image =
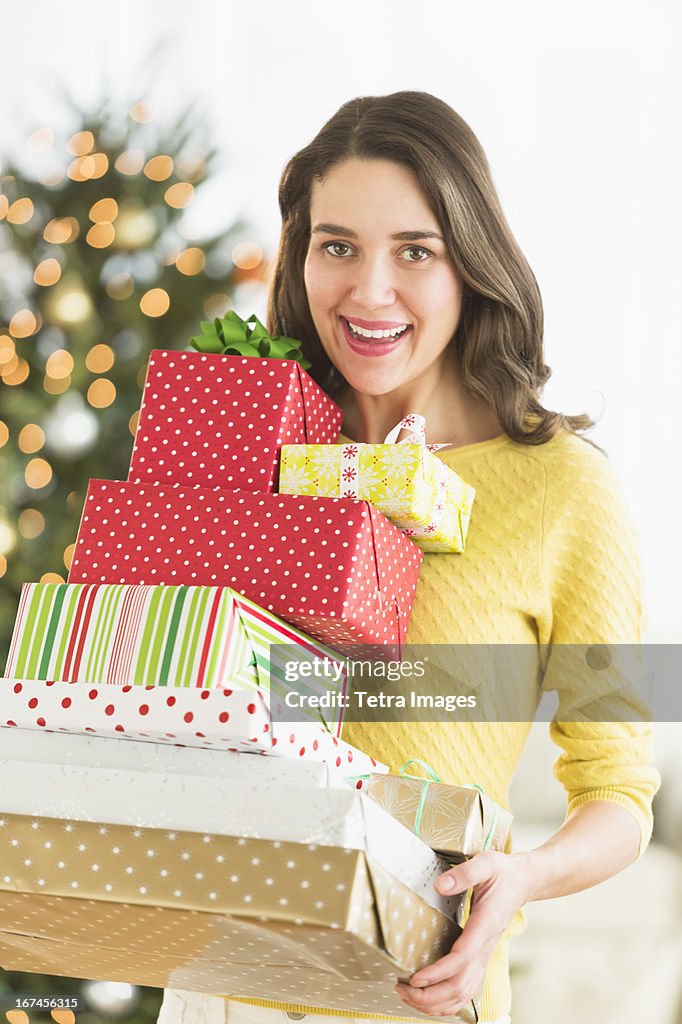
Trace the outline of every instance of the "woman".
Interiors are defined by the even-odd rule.
[[[270,303],[270,330],[302,339],[316,377],[343,407],[345,439],[377,443],[409,412],[426,416],[428,441],[450,444],[439,456],[477,490],[466,552],[462,556],[425,555],[407,642],[412,643],[523,645],[524,657],[514,658],[493,719],[483,722],[349,724],[343,736],[396,769],[411,757],[432,763],[445,782],[478,782],[494,800],[503,804],[543,690],[557,690],[560,709],[549,730],[562,751],[554,771],[567,790],[568,812],[564,825],[546,844],[531,852],[483,852],[441,876],[436,886],[444,894],[475,888],[472,914],[450,954],[396,986],[406,1007],[435,1016],[455,1013],[484,982],[480,1019],[486,1022],[510,1020],[507,939],[522,927],[524,903],[583,890],[617,873],[642,855],[652,831],[651,802],[660,780],[650,764],[650,730],[635,696],[617,722],[593,722],[579,713],[595,645],[639,643],[642,617],[636,539],[618,487],[604,455],[577,434],[591,425],[588,416],[566,417],[544,409],[539,396],[550,372],[543,360],[541,300],[535,280],[504,219],[482,148],[468,126],[443,102],[425,93],[406,92],[349,101],[286,166],[279,191],[283,230]],[[199,1004],[217,1020],[286,1020],[283,1011],[230,1003],[224,1008],[196,996],[194,1016],[162,1016],[160,1020],[201,1020]],[[555,645],[588,645],[587,664],[568,661]]]

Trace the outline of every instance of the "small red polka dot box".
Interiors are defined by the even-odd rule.
[[[218,488],[273,492],[276,488],[279,452],[283,443],[334,443],[338,436],[344,414],[296,361],[230,356],[207,353],[156,350],[151,353],[128,479],[137,482],[162,482]]]
[[[423,554],[418,547],[366,501],[216,490],[93,480],[88,490],[69,578],[70,583],[180,584],[206,586],[228,586],[318,640],[336,647],[342,643],[386,645],[399,652],[405,639]]]

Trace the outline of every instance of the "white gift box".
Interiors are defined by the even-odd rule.
[[[302,758],[284,760],[252,752],[241,753],[95,736],[5,728],[0,730],[0,763],[21,762],[21,772],[34,763],[49,765],[56,768],[81,766],[87,768],[111,769],[125,771],[152,772],[158,775],[194,775],[212,780],[243,779],[265,784],[282,783],[299,786],[356,786],[354,777],[347,783],[345,765],[339,768],[334,764]],[[353,751],[360,761],[366,755]],[[386,766],[379,765],[379,772]]]

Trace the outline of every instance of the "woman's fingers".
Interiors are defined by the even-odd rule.
[[[469,860],[450,869],[437,878],[435,884],[437,891],[443,895],[450,895],[464,892],[488,879],[494,873],[499,857],[505,857],[505,854],[491,853],[486,851],[476,855]]]
[[[475,940],[462,944],[468,928],[468,923],[450,952],[436,962],[413,975],[408,983],[400,982],[395,989],[402,1000],[415,1009],[428,1014],[445,1014],[454,1013],[469,1001],[479,985],[495,943],[479,947]]]
[[[466,969],[445,980],[429,986],[421,988],[400,983],[396,987],[396,992],[406,1004],[421,1012],[434,1015],[454,1013],[470,1001],[480,982],[484,968],[469,963]]]
[[[454,1014],[472,998],[481,983],[488,963],[501,934],[519,907],[523,905],[526,885],[523,863],[512,856],[486,850],[439,876],[435,884],[437,891],[444,895],[474,890],[474,898],[470,915],[451,951],[434,963],[416,972],[407,983],[400,982],[395,991],[406,1004],[423,1013],[437,1015]]]
[[[471,951],[461,947],[460,943],[464,935],[464,931],[456,941],[451,951],[434,963],[412,975],[409,981],[409,987],[423,990],[448,980],[466,970],[473,959]]]

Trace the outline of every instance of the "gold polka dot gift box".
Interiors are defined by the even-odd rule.
[[[0,845],[4,854],[0,882],[0,962],[5,968],[184,989],[245,999],[269,999],[283,1006],[416,1019],[394,993],[395,980],[446,954],[459,933],[465,902],[461,897],[446,899],[433,893],[433,880],[448,864],[361,793],[349,790],[255,784],[246,788],[248,811],[220,791],[222,814],[204,814],[217,828],[197,831],[184,827],[184,814],[198,801],[211,805],[210,785],[183,798],[187,779],[180,775],[167,781],[164,803],[174,808],[176,827],[153,827],[160,817],[151,791],[138,802],[129,801],[131,779],[126,772],[118,781],[104,770],[89,769],[78,783],[74,773],[49,785],[56,795],[49,815],[15,813],[16,799],[0,803]],[[449,1020],[473,1024],[478,1017],[473,1002]],[[103,820],[101,806],[88,793],[105,792],[107,815]],[[55,816],[71,802],[71,817]],[[248,834],[236,834],[248,822]],[[35,774],[48,767],[34,764]]]
[[[403,419],[389,434],[383,444],[348,443],[342,444],[284,444],[281,453],[279,492],[285,494],[356,498],[368,500],[426,552],[461,553],[464,549],[476,491],[433,453],[443,445],[426,445],[424,418],[413,414]],[[403,441],[395,443],[401,429],[416,430]]]
[[[399,652],[406,636],[423,553],[396,527],[368,502],[351,499],[308,497],[92,480],[88,490],[69,577],[69,582],[228,586],[317,640],[335,647],[343,643],[381,645]]]
[[[344,414],[296,361],[271,358],[240,357],[209,353],[154,350],[150,357],[129,473],[129,481],[174,483],[230,489],[242,488],[255,491],[275,491],[279,452],[282,443],[332,443],[337,439]]]
[[[23,588],[4,680],[0,680],[0,721],[1,725],[145,738],[160,742],[199,744],[225,749],[259,751],[289,758],[306,757],[330,762],[345,771],[364,771],[372,761],[340,741],[342,718],[341,701],[321,701],[323,709],[292,723],[286,720],[287,673],[305,663],[331,669],[318,675],[297,673],[296,693],[321,698],[330,693],[342,694],[347,684],[345,664],[329,650],[229,588],[215,587],[73,584],[26,584]]]

